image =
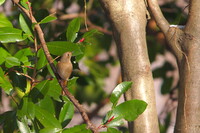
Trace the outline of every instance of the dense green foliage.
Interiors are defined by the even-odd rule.
[[[61,89],[48,63],[42,48],[35,32],[35,23],[31,23],[29,19],[25,16],[23,12],[15,10],[15,14],[9,17],[2,13],[0,15],[0,51],[1,55],[0,60],[0,87],[6,94],[12,98],[11,102],[13,110],[0,114],[0,123],[3,127],[2,131],[6,133],[13,132],[39,132],[43,133],[56,132],[70,133],[77,132],[91,132],[88,128],[87,130],[85,123],[71,128],[65,128],[74,116],[74,105],[67,97],[61,95]],[[115,65],[118,61],[111,56],[107,59],[103,61],[99,61],[95,59],[95,56],[102,51],[102,48],[107,51],[108,51],[110,47],[111,35],[102,35],[99,31],[95,29],[85,32],[81,32],[80,29],[84,24],[82,18],[74,18],[64,29],[63,27],[51,28],[51,22],[56,21],[57,18],[52,14],[49,15],[48,11],[43,9],[37,10],[39,4],[44,2],[38,1],[38,4],[35,0],[32,4],[34,15],[42,28],[45,32],[45,37],[49,51],[54,58],[61,56],[64,52],[69,51],[73,52],[73,57],[72,61],[74,66],[75,71],[68,82],[68,90],[82,103],[86,103],[89,105],[92,103],[99,103],[110,95],[105,93],[103,89],[104,85],[103,81],[108,76],[109,72],[107,66],[108,64]],[[144,101],[136,100],[127,101],[118,105],[117,104],[120,97],[125,92],[131,87],[132,83],[127,81],[120,84],[114,89],[111,95],[110,100],[113,105],[104,118],[99,128],[107,127],[108,128],[107,132],[121,132],[112,127],[122,126],[124,120],[131,121],[135,120],[145,110],[147,105]],[[79,69],[78,65],[82,60],[89,69],[89,73],[82,73]],[[26,0],[23,0],[19,3],[28,10],[30,10]],[[59,35],[55,37],[53,33],[59,33]],[[53,62],[57,65],[57,59]],[[4,1],[0,1],[1,5]]]

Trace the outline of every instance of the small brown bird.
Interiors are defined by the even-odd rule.
[[[58,60],[57,66],[57,70],[59,75],[62,79],[63,80],[62,84],[65,88],[67,84],[67,82],[71,74],[73,69],[73,64],[72,66],[71,59],[72,54],[71,52],[67,52],[63,54],[60,60],[59,62]]]

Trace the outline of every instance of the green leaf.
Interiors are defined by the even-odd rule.
[[[53,101],[49,96],[45,96],[42,100],[39,101],[37,105],[41,107],[43,109],[47,111],[53,115],[55,114],[55,106]]]
[[[40,24],[47,23],[57,19],[54,15],[53,17],[53,14],[52,14],[48,16],[43,19],[38,23]]]
[[[61,102],[60,96],[61,94],[61,90],[62,90],[57,80],[55,79],[51,81],[49,81],[49,90],[47,94],[47,95],[51,97],[55,100]]]
[[[117,106],[112,110],[112,112],[111,116],[114,116],[115,118],[120,117],[118,118],[123,118],[128,121],[132,121],[136,119],[138,116],[144,112],[147,106],[147,103],[141,100],[134,99],[136,100],[132,100],[124,102]]]
[[[39,59],[38,59],[36,67],[38,70],[42,68],[46,65],[47,65],[47,60],[44,53],[42,49],[39,49],[38,54],[37,55]]]
[[[0,14],[0,27],[13,27],[12,23],[8,20],[4,14]]]
[[[76,18],[74,19],[69,23],[66,34],[67,40],[71,42],[75,42],[74,41],[77,37],[77,32],[79,31],[80,27],[80,18]]]
[[[9,68],[16,66],[20,66],[20,62],[18,58],[14,57],[6,57],[5,61],[5,65],[8,69]]]
[[[35,106],[35,113],[36,117],[44,127],[53,127],[59,129],[61,129],[62,128],[59,122],[52,114],[36,105]]]
[[[30,1],[26,0],[20,0],[20,4],[25,8],[28,10],[29,10],[29,7],[27,3],[28,2]]]
[[[101,132],[104,133],[122,133],[122,132],[114,128],[107,128],[107,132]]]
[[[1,52],[0,61],[0,66],[6,59],[6,57],[10,57],[11,55],[11,54],[7,52],[4,48],[0,47],[0,54]]]
[[[114,107],[116,106],[118,101],[122,94],[126,92],[130,87],[131,89],[132,82],[126,81],[127,82],[123,82],[118,85],[117,86],[113,91],[111,95],[110,100],[113,104],[113,108]]]
[[[69,101],[67,101],[63,106],[61,109],[61,111],[59,115],[59,121],[62,125],[63,128],[67,126],[67,125],[71,120],[74,114],[74,105]]]
[[[0,87],[4,90],[7,95],[11,95],[10,94],[13,89],[13,86],[12,86],[10,81],[9,80],[7,76],[1,75],[0,78]],[[1,73],[3,73],[3,71],[0,67]]]
[[[8,43],[21,41],[25,40],[28,36],[22,32],[23,31],[15,28],[9,27],[3,27],[1,28],[0,29],[0,42],[3,43]]]
[[[32,98],[32,101],[36,102],[39,100],[37,99],[42,99],[43,98],[47,95],[49,88],[49,81],[47,80],[45,80],[43,81],[38,84],[32,89],[30,93],[30,97]]]
[[[105,125],[108,127],[118,127],[124,124],[124,122],[123,118],[119,117],[114,118],[111,122],[110,122],[107,124]]]
[[[56,55],[61,55],[66,52],[69,51],[73,52],[73,56],[79,55],[83,53],[82,52],[77,44],[69,42],[63,41],[55,41],[53,42],[48,42],[47,45],[49,50],[51,54]]]
[[[20,61],[26,66],[31,66],[31,61],[29,61],[29,57],[32,57],[33,55],[33,54],[30,48],[24,48],[26,49],[22,49],[17,52],[14,56],[15,57],[19,59],[19,61]]]
[[[91,29],[93,30],[88,31],[83,34],[82,38],[85,38],[86,39],[91,37],[95,35],[93,34],[103,34],[96,29]]]
[[[2,5],[5,1],[6,0],[0,0],[0,5]]]
[[[39,133],[62,133],[58,131],[62,130],[54,127],[48,127],[46,128],[45,128],[39,131]]]
[[[30,39],[33,43],[33,39],[30,37],[33,37],[33,32],[32,34],[31,25],[30,27],[31,23],[30,25],[28,24],[26,19],[25,18],[21,13],[19,16],[19,22],[22,30],[29,36],[29,41]]]
[[[81,124],[83,125],[78,125],[71,128],[65,129],[64,129],[62,133],[93,133],[89,130],[88,130],[85,124]]]
[[[74,77],[70,79],[69,79],[67,83],[67,87],[70,88],[75,85],[78,78],[79,77]]]

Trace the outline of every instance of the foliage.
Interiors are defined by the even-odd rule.
[[[65,96],[61,96],[61,89],[47,61],[43,50],[38,45],[39,49],[34,46],[40,43],[36,38],[34,26],[26,16],[22,12],[18,14],[18,24],[13,25],[9,18],[2,14],[0,16],[0,50],[1,54],[0,61],[0,87],[5,93],[13,99],[13,110],[0,114],[0,123],[3,127],[3,132],[39,132],[43,133],[50,132],[59,132],[68,133],[83,132],[90,133],[91,131],[85,127],[87,125],[80,125],[70,128],[65,128],[73,118],[74,114],[74,104]],[[98,103],[108,96],[106,94],[103,90],[103,80],[108,74],[108,69],[105,67],[108,62],[97,62],[91,57],[100,52],[98,48],[100,45],[98,40],[103,40],[110,41],[110,37],[107,38],[103,36],[99,37],[99,32],[95,29],[82,33],[79,31],[82,23],[81,18],[74,18],[68,25],[67,30],[62,31],[63,33],[58,37],[53,39],[49,37],[46,38],[49,51],[53,57],[60,56],[67,51],[73,52],[74,59],[72,59],[74,63],[74,68],[78,70],[77,63],[83,61],[90,68],[90,72],[87,76],[80,73],[74,73],[68,82],[68,89],[82,102],[86,102],[90,104],[94,102]],[[116,87],[112,93],[110,99],[113,105],[111,110],[106,115],[102,123],[99,128],[109,127],[108,128],[107,132],[120,132],[112,127],[122,126],[123,120],[132,121],[136,119],[145,110],[147,105],[144,101],[136,100],[127,101],[118,105],[117,104],[120,96],[130,88],[132,84],[131,82],[123,82]],[[57,19],[56,17],[47,13],[45,16],[39,15],[42,11],[45,15],[46,10],[41,10],[35,13],[36,18],[43,29],[48,27],[49,23]],[[26,0],[21,0],[20,3],[26,9],[31,10]],[[57,59],[53,62],[57,65]],[[0,1],[1,5],[4,1]],[[35,5],[34,1],[31,5]],[[94,42],[98,42],[96,46]],[[112,61],[114,65],[116,61]]]

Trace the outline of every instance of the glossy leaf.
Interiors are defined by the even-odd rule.
[[[93,30],[88,31],[83,34],[82,38],[85,38],[86,39],[91,37],[95,35],[93,34],[103,34],[96,29],[91,29]]]
[[[62,130],[54,127],[48,127],[46,128],[45,128],[39,131],[39,133],[62,133],[60,131]]]
[[[0,42],[3,43],[8,43],[21,41],[25,40],[28,36],[25,34],[20,30],[15,28],[7,27],[4,27],[0,28]]]
[[[124,124],[124,122],[123,118],[119,117],[117,117],[115,118],[107,124],[105,125],[108,127],[116,127],[120,126]]]
[[[4,73],[1,67],[0,69],[0,74],[1,72],[0,79],[0,87],[4,90],[7,95],[10,95],[10,93],[13,89],[13,87],[10,82],[8,77],[6,76],[4,76]]]
[[[119,99],[123,93],[124,93],[131,87],[132,83],[133,82],[131,82],[125,81],[127,82],[123,82],[116,86],[116,87],[113,91],[111,95],[110,100],[113,104],[113,108],[114,107],[116,106]]]
[[[61,111],[59,115],[59,121],[62,125],[63,128],[67,126],[67,125],[71,120],[74,114],[74,105],[69,101],[67,101],[63,106],[61,109]]]
[[[2,14],[0,14],[0,27],[13,27],[12,23],[6,18],[7,17]],[[0,0],[0,1],[1,1],[2,0]]]
[[[28,10],[29,10],[29,7],[27,3],[28,2],[30,1],[26,0],[20,0],[20,4],[25,8]]]
[[[30,37],[33,37],[32,30],[31,31],[31,26],[28,25],[27,21],[23,15],[21,13],[19,16],[19,23],[22,30],[29,36],[29,41],[30,39],[33,43],[33,39]]]
[[[82,54],[82,52],[77,44],[69,42],[63,41],[55,41],[53,42],[48,42],[47,45],[51,54],[56,55],[61,55],[66,52],[69,51],[73,52],[73,56],[75,56],[81,54]]]
[[[60,129],[62,128],[59,122],[52,114],[36,105],[35,106],[35,113],[36,117],[44,127],[52,127]]]
[[[11,57],[11,54],[7,52],[4,48],[0,47],[0,54],[1,52],[0,61],[0,65],[5,61],[7,57]]]
[[[105,132],[100,132],[103,133],[122,133],[122,132],[114,128],[107,128],[107,131]]]
[[[74,19],[69,23],[66,34],[67,40],[71,42],[75,42],[74,41],[77,37],[77,32],[79,31],[80,27],[80,18],[76,18]]]
[[[83,125],[78,125],[71,128],[70,128],[63,130],[63,132],[61,133],[93,133],[89,130],[88,130],[85,124],[81,124]]]
[[[47,16],[38,23],[40,24],[47,23],[57,19],[55,16],[54,17],[52,13],[51,15]]]
[[[147,106],[147,103],[141,100],[135,100],[137,99],[133,100],[132,100],[124,102],[117,106],[112,110],[112,112],[111,116],[114,116],[116,118],[123,118],[128,121],[132,121],[136,119],[138,116],[144,112]]]
[[[5,61],[5,65],[8,69],[9,68],[16,66],[20,66],[20,62],[18,58],[14,57],[6,57]]]

